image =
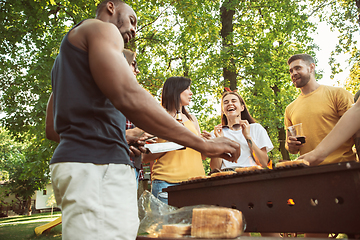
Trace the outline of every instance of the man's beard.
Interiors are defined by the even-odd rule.
[[[119,30],[121,35],[122,35],[124,42],[125,43],[129,42],[128,41],[127,38],[128,40],[127,34],[130,34],[131,36],[131,33],[127,31],[128,32],[121,32],[120,30],[123,25],[124,24],[122,19],[121,17],[121,13],[118,13],[117,24],[117,26]]]
[[[295,82],[295,87],[297,88],[301,88],[305,86],[310,80],[310,74],[308,74],[304,76],[301,76],[300,81]]]

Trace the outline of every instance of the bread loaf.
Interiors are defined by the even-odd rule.
[[[163,225],[158,235],[159,238],[181,238],[185,236],[186,235],[190,235],[191,233],[191,224],[170,224],[166,225]]]
[[[258,165],[255,166],[247,167],[240,168],[236,168],[235,171],[238,172],[252,171],[264,169],[260,166]]]
[[[288,161],[280,162],[276,163],[275,166],[276,167],[294,166],[303,165],[310,166],[309,162],[303,159],[299,159],[299,160]]]
[[[243,221],[242,214],[239,210],[227,208],[219,207],[217,208],[197,208],[193,209],[192,220],[191,236],[197,238],[235,238],[241,235],[243,231]]]
[[[191,233],[191,224],[169,224],[167,225],[163,225],[161,230],[162,232],[173,233],[184,235],[190,235]]]
[[[168,233],[160,231],[159,235],[158,233],[158,238],[183,238],[184,236],[185,235],[174,233]]]

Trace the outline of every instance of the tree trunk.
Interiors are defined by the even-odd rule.
[[[278,133],[279,149],[281,153],[283,161],[284,160],[290,160],[289,152],[286,150],[285,145],[286,137],[286,133],[283,127],[279,127],[278,129]],[[276,96],[277,96],[280,90],[279,89],[277,85],[275,85],[271,87],[271,88]],[[275,106],[278,107],[280,107],[277,102],[275,102]]]
[[[278,128],[278,133],[279,145],[279,149],[281,153],[283,160],[290,160],[289,152],[286,150],[285,145],[286,137],[286,133],[284,129],[285,128]]]
[[[237,81],[236,77],[237,75],[232,52],[233,42],[233,38],[230,36],[233,31],[233,17],[235,13],[235,10],[228,8],[230,0],[225,0],[223,4],[220,9],[222,27],[221,31],[222,43],[222,57],[224,61],[223,71],[224,83],[224,87],[230,87],[231,90],[235,90],[237,87]]]
[[[31,216],[31,197],[27,197],[29,198],[26,200],[25,212],[27,216]]]

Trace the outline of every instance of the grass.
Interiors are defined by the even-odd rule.
[[[61,224],[53,228],[49,231],[42,234],[43,235],[36,236],[34,229],[37,227],[45,224],[52,221],[61,216],[61,212],[53,212],[52,218],[50,213],[33,214],[32,216],[18,216],[14,217],[0,218],[0,239],[13,240],[41,239],[62,239],[62,233]]]
[[[0,239],[13,240],[17,240],[40,239],[44,240],[47,239],[60,240],[62,237],[62,233],[61,224],[53,228],[49,231],[43,233],[42,235],[36,236],[34,229],[47,223],[52,221],[61,216],[61,212],[53,212],[52,218],[50,213],[33,214],[32,216],[18,216],[14,217],[0,218]],[[344,234],[339,234],[338,239],[345,239],[348,237]],[[260,233],[251,233],[251,237],[261,237]],[[301,234],[300,237],[304,237]]]

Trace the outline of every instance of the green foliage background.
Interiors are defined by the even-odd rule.
[[[275,147],[269,157],[275,161],[284,157],[280,144],[283,140],[283,115],[285,108],[300,93],[292,86],[289,76],[286,61],[292,54],[305,52],[314,55],[317,48],[309,34],[317,29],[313,19],[329,22],[334,30],[338,30],[341,34],[338,45],[333,52],[334,57],[329,60],[333,74],[341,71],[335,59],[336,54],[346,52],[352,54],[349,64],[353,65],[353,70],[348,82],[348,88],[354,92],[358,86],[358,74],[359,52],[353,37],[359,26],[357,22],[359,11],[355,1],[345,0],[310,0],[306,1],[294,0],[261,0],[257,1],[239,0],[226,1],[214,0],[135,0],[126,2],[134,9],[138,16],[138,34],[126,47],[136,51],[141,74],[137,76],[139,83],[159,100],[162,83],[170,76],[185,76],[192,79],[193,103],[189,109],[198,117],[201,129],[211,131],[214,125],[220,122],[218,104],[224,86],[229,86],[229,82],[223,76],[223,69],[227,68],[236,73],[236,85],[239,92],[244,98],[253,117],[266,128]],[[51,67],[59,49],[60,42],[67,31],[74,25],[87,18],[93,18],[98,0],[0,0],[0,13],[0,110],[6,114],[1,120],[1,124],[17,142],[24,144],[19,159],[18,166],[24,166],[23,175],[33,182],[33,192],[48,182],[48,163],[57,144],[45,139],[45,114],[47,101],[51,91],[50,76]],[[226,40],[221,38],[222,27],[220,9],[234,10],[233,28]],[[11,162],[5,155],[2,159],[2,167]],[[10,141],[3,138],[1,142]]]

